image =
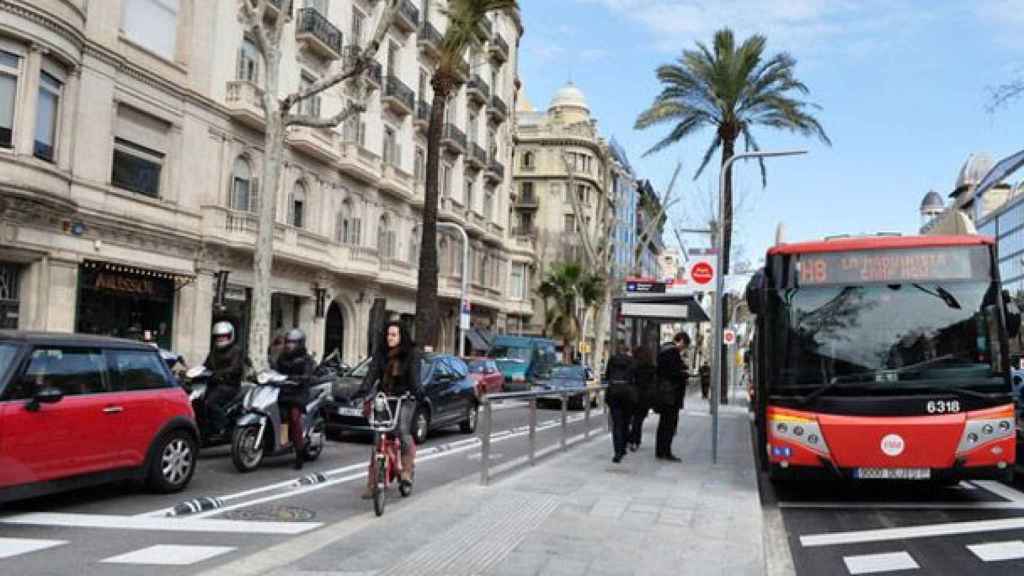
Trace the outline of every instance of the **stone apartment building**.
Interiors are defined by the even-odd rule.
[[[158,343],[198,362],[207,353],[210,323],[224,309],[240,319],[243,341],[249,323],[257,197],[271,193],[258,182],[262,155],[261,62],[252,42],[245,37],[234,0],[0,0],[0,328],[85,332],[140,338],[147,331]],[[399,18],[388,34],[371,77],[378,86],[364,115],[334,130],[295,128],[288,135],[282,190],[277,192],[272,329],[303,328],[309,334],[311,350],[321,355],[337,348],[348,361],[366,354],[371,318],[413,315],[430,96],[429,78],[446,24],[439,0],[403,0]],[[510,232],[511,165],[519,40],[524,30],[518,12],[495,14],[478,32],[480,43],[466,54],[470,74],[448,107],[443,146],[441,218],[463,225],[470,235],[473,323],[481,330],[504,331],[507,318],[531,315],[519,263],[532,262],[533,252]],[[284,39],[282,95],[322,76],[371,34],[384,5],[379,0],[297,0]],[[462,237],[445,235],[440,239],[444,349],[456,348]],[[330,116],[346,105],[346,95],[338,88],[302,104],[306,113]],[[268,18],[283,18],[281,2],[274,2]]]

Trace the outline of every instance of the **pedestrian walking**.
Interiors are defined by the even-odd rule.
[[[626,454],[629,426],[632,415],[638,397],[635,379],[633,359],[628,355],[628,349],[619,343],[615,352],[608,362],[605,378],[608,383],[608,389],[606,393],[606,402],[608,406],[612,423],[612,435],[614,452],[613,463],[619,463]]]
[[[657,373],[656,410],[659,414],[659,420],[656,439],[656,458],[676,462],[682,461],[671,450],[672,442],[677,431],[679,412],[682,409],[688,372],[688,368],[683,360],[682,354],[690,346],[690,337],[684,332],[680,332],[674,337],[672,342],[664,345],[658,354],[657,365]]]
[[[652,350],[645,346],[639,346],[634,349],[633,357],[635,364],[635,379],[637,391],[637,401],[631,414],[627,443],[628,449],[634,453],[638,450],[642,442],[643,424],[651,409],[656,385],[656,376],[657,372],[655,360]]]

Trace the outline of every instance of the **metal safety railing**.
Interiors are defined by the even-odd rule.
[[[583,440],[589,439],[591,432],[590,421],[593,401],[597,401],[598,406],[604,407],[603,393],[608,387],[603,385],[582,389],[550,390],[489,394],[482,397],[480,401],[483,417],[478,427],[481,445],[481,458],[480,483],[486,485],[490,480],[491,448],[491,437],[493,433],[493,405],[512,400],[528,401],[529,418],[528,431],[529,450],[526,460],[532,466],[537,458],[537,400],[558,398],[560,402],[560,426],[561,434],[559,445],[560,451],[567,451],[569,443],[568,430],[568,406],[571,398],[581,397],[584,414],[584,423]],[[610,430],[610,421],[607,425]]]

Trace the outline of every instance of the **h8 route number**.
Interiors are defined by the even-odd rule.
[[[926,402],[926,411],[930,414],[948,414],[959,413],[961,410],[961,404],[959,400],[935,400]]]

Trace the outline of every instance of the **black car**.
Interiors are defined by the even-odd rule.
[[[559,364],[552,367],[537,377],[531,388],[532,392],[549,390],[553,391],[574,390],[578,389],[580,393],[568,396],[568,409],[583,409],[588,377],[588,369],[580,365]],[[558,396],[554,396],[538,399],[538,406],[548,404],[560,406],[561,400]]]
[[[455,356],[444,354],[427,354],[422,357],[420,374],[427,397],[416,409],[413,428],[413,434],[417,444],[422,444],[430,432],[450,426],[458,425],[463,433],[475,433],[478,413],[478,401],[475,392],[475,382],[470,376],[466,364]],[[331,399],[326,406],[328,432],[335,437],[345,432],[369,432],[369,425],[362,409],[367,396],[362,387],[363,381],[369,369],[371,358],[366,358],[345,375],[336,381]]]

